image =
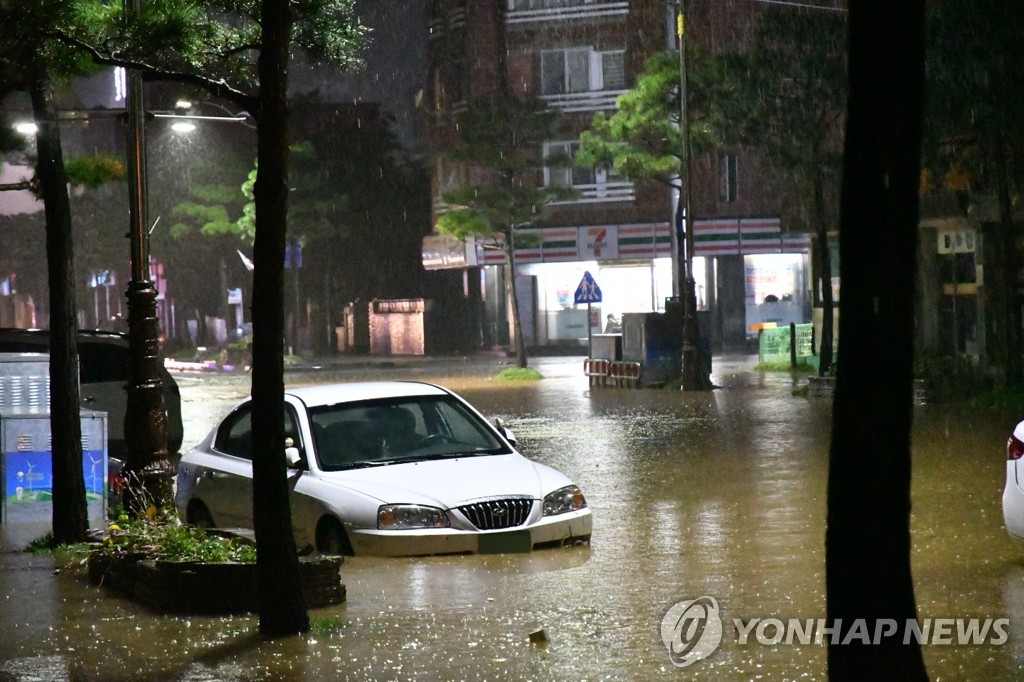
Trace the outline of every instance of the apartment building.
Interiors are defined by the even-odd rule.
[[[616,99],[634,85],[648,57],[659,51],[676,51],[676,8],[665,0],[433,0],[428,3],[428,98],[434,197],[466,177],[444,160],[445,143],[470,99],[506,88],[513,92],[536,94],[563,112],[569,124],[563,138],[547,141],[537,154],[572,156],[596,112],[614,113]],[[602,333],[624,313],[662,311],[676,292],[672,231],[676,193],[660,183],[631,182],[602,168],[548,167],[537,182],[574,187],[574,199],[552,205],[522,232],[536,233],[535,246],[516,250],[517,278],[522,323],[528,346],[579,345],[590,333]],[[743,346],[762,324],[810,321],[809,236],[788,234],[771,182],[759,176],[745,149],[724,149],[693,161],[692,172],[697,298],[707,332],[717,348]],[[434,235],[424,240],[424,265],[429,269],[462,268],[471,297],[480,291],[486,315],[485,340],[498,344],[508,341],[506,307],[501,280],[504,253]],[[761,5],[750,0],[691,0],[687,4],[689,38],[706,50],[733,49],[748,39]],[[574,305],[574,293],[587,271],[603,291],[600,305]]]

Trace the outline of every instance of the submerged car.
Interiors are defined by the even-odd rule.
[[[1024,420],[1016,425],[1007,442],[1006,449],[1006,478],[1002,500],[1004,524],[1011,538],[1020,546],[1024,548]]]
[[[288,389],[285,394],[285,442],[278,446],[288,465],[292,526],[298,548],[312,547],[324,554],[407,556],[438,554],[528,551],[536,548],[590,543],[592,516],[581,490],[564,474],[520,455],[510,430],[489,422],[464,399],[439,385],[415,382],[390,381],[324,385]],[[252,528],[252,402],[248,399],[233,409],[200,444],[183,456],[179,464],[175,502],[180,517],[188,523],[207,526]]]

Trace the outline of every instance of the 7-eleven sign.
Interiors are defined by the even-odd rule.
[[[618,235],[617,226],[596,226],[580,228],[579,253],[581,260],[600,259],[618,259]]]

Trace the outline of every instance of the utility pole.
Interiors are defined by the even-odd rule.
[[[126,292],[128,314],[130,365],[124,435],[127,453],[124,470],[127,482],[125,505],[131,513],[142,513],[150,505],[159,505],[170,500],[173,470],[167,458],[167,415],[163,397],[160,371],[159,323],[156,313],[157,292],[149,274],[149,239],[146,207],[145,120],[142,76],[137,70],[128,70],[126,108],[128,131],[129,230],[131,279]],[[124,0],[125,17],[139,16],[142,0]]]
[[[683,312],[682,328],[681,381],[683,390],[701,390],[709,387],[708,378],[702,375],[696,312],[696,286],[693,274],[693,246],[691,199],[691,168],[692,150],[689,126],[686,54],[685,0],[676,0],[677,14],[676,28],[679,62],[679,122],[682,146],[679,195],[676,212],[674,230],[682,230],[681,287],[681,300]]]

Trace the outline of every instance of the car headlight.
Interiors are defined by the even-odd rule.
[[[543,503],[543,516],[551,516],[561,514],[586,508],[587,504],[584,496],[580,490],[576,485],[570,485],[557,490],[545,496]]]
[[[383,505],[378,509],[378,529],[387,530],[399,530],[450,527],[450,522],[446,513],[440,509],[428,506],[401,504]]]

